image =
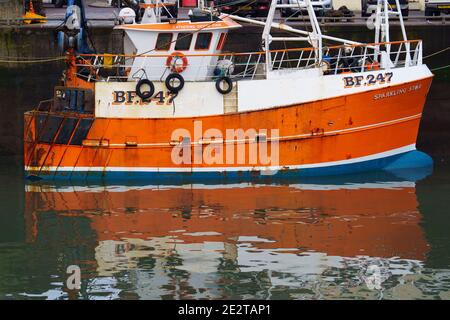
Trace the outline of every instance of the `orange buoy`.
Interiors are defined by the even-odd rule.
[[[380,69],[380,65],[379,62],[375,62],[377,61],[370,63],[366,63],[366,70],[369,71],[379,70]]]

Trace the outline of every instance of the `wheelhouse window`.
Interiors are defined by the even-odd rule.
[[[224,45],[227,33],[221,33],[217,46],[216,50],[222,50],[222,49]]]
[[[170,48],[171,43],[173,35],[171,34],[173,33],[159,33],[157,39],[155,47],[155,50],[162,51],[168,51]]]
[[[209,49],[212,37],[212,33],[208,33],[199,33],[196,40],[195,47],[196,50],[207,50]]]
[[[179,33],[176,41],[175,50],[189,50],[193,36],[193,34],[191,33]]]

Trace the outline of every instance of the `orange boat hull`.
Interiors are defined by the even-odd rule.
[[[183,176],[191,178],[195,175],[201,178],[218,175],[231,177],[258,176],[260,171],[269,168],[277,174],[311,175],[347,173],[375,169],[392,169],[430,165],[432,161],[429,157],[414,150],[424,103],[431,83],[431,77],[391,87],[303,104],[254,111],[202,117],[143,119],[96,118],[85,115],[44,114],[37,111],[25,113],[25,168],[28,175],[46,179],[109,178],[149,178]],[[224,133],[231,129],[278,130],[277,136],[267,134],[267,141],[277,141],[276,145],[278,156],[276,163],[266,163],[250,156],[256,142],[247,139],[241,146],[245,152],[244,158],[238,159],[236,149],[231,153],[223,143],[212,143],[217,136],[205,142],[205,131],[212,129]],[[173,156],[174,143],[172,134],[182,127],[190,138],[190,163],[174,163]],[[69,118],[74,124],[74,132],[63,132],[68,138],[62,143],[57,142]],[[269,142],[267,152],[270,158],[274,153],[274,146]],[[81,126],[85,132],[78,132]],[[407,92],[400,95],[394,92]]]

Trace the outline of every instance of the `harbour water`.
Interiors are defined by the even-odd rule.
[[[256,184],[246,183],[202,185],[132,185],[42,185],[24,182],[19,157],[1,157],[0,170],[2,211],[0,217],[0,299],[323,299],[450,299],[450,254],[448,200],[450,192],[450,170],[443,167],[394,173],[376,172],[369,174],[330,178],[276,181],[272,184]],[[81,290],[67,290],[68,266],[78,266],[81,271]]]

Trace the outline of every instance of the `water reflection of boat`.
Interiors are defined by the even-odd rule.
[[[154,242],[171,248],[210,243],[222,243],[221,250],[235,256],[241,242],[250,243],[254,250],[279,250],[298,254],[307,251],[322,252],[329,256],[339,256],[352,257],[362,255],[377,257],[396,257],[423,260],[427,251],[427,244],[419,224],[421,219],[415,192],[415,182],[397,178],[383,173],[367,181],[358,176],[347,177],[344,184],[335,178],[287,184],[269,185],[235,184],[231,185],[191,185],[169,186],[141,185],[131,186],[119,185],[80,187],[82,186],[29,184],[26,188],[27,211],[26,216],[30,240],[36,239],[39,229],[39,213],[55,212],[59,220],[69,216],[87,218],[99,242],[99,248],[107,248],[113,256],[118,251],[116,243],[128,244],[119,249],[127,251],[126,247],[147,246]]]
[[[379,266],[388,279],[383,284],[383,297],[402,298],[422,298],[421,291],[412,283],[420,283],[425,260],[429,247],[421,226],[422,216],[418,209],[418,198],[416,194],[416,179],[420,179],[418,171],[415,176],[402,175],[396,176],[379,173],[370,175],[295,181],[269,185],[182,185],[178,186],[120,185],[81,186],[28,184],[25,191],[26,199],[25,219],[30,250],[26,253],[43,268],[37,274],[51,275],[52,283],[39,286],[28,292],[41,297],[68,297],[64,287],[66,266],[73,264],[81,265],[83,277],[82,298],[261,298],[379,298],[380,291],[368,290],[364,279],[370,266]]]

